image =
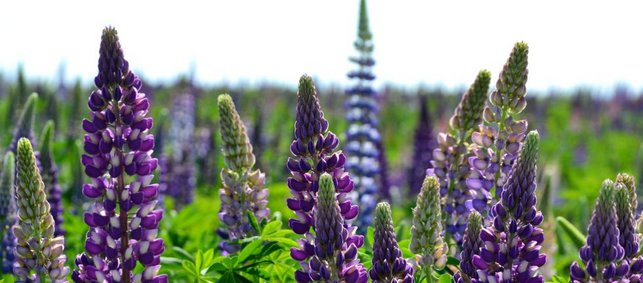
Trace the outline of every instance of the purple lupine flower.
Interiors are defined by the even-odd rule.
[[[160,256],[164,250],[163,240],[158,237],[159,224],[163,216],[163,210],[155,209],[157,204],[158,184],[151,184],[157,165],[157,159],[151,157],[150,153],[154,147],[154,136],[148,132],[154,121],[147,116],[150,104],[144,93],[139,92],[143,82],[129,69],[129,64],[124,58],[116,30],[110,26],[103,30],[98,66],[99,72],[94,81],[97,89],[92,92],[88,102],[91,120],[83,120],[82,125],[85,132],[84,144],[85,154],[81,157],[85,172],[91,179],[91,183],[83,185],[83,194],[95,202],[84,215],[85,223],[90,227],[85,244],[85,252],[77,257],[75,261],[77,268],[73,273],[72,278],[75,282],[168,282],[167,275],[157,275],[160,265]],[[143,266],[137,268],[137,261]]]
[[[317,203],[313,210],[315,233],[314,245],[312,249],[313,253],[309,264],[301,264],[305,272],[297,271],[294,278],[299,282],[308,282],[312,280],[316,282],[355,282],[366,283],[368,279],[365,268],[360,264],[357,256],[358,246],[362,241],[361,236],[354,235],[354,227],[347,226],[337,199],[333,177],[327,173],[323,173],[320,177]]]
[[[472,151],[476,158],[470,158],[470,175],[465,182],[473,190],[495,191],[496,200],[500,198],[510,170],[518,155],[518,151],[527,132],[527,120],[514,121],[513,117],[523,111],[526,106],[526,101],[525,97],[526,91],[528,55],[528,45],[523,42],[517,42],[514,47],[502,71],[496,84],[496,89],[489,98],[490,103],[484,109],[483,116],[485,123],[479,124],[479,130],[472,133],[471,138],[474,144]]]
[[[439,133],[437,139],[438,147],[433,151],[431,164],[433,168],[427,170],[427,175],[434,175],[439,179],[440,195],[444,199],[443,208],[446,219],[445,228],[448,236],[454,239],[458,245],[462,245],[462,238],[465,232],[467,216],[471,210],[476,210],[482,213],[486,208],[487,201],[490,197],[489,193],[481,189],[470,189],[466,184],[469,172],[468,159],[470,155],[467,151],[469,144],[469,137],[475,125],[481,121],[482,112],[487,96],[491,74],[485,70],[481,70],[478,74],[475,81],[463,95],[459,104],[450,120],[450,131],[445,133]]]
[[[6,152],[4,159],[2,175],[0,179],[0,232],[2,235],[2,245],[0,251],[0,257],[2,260],[2,274],[11,274],[13,271],[13,264],[15,261],[15,252],[16,240],[11,228],[16,222],[16,210],[14,185],[15,181],[15,163],[14,154],[11,152]]]
[[[539,134],[535,131],[531,131],[527,136],[517,160],[512,167],[501,200],[491,209],[492,225],[481,230],[480,237],[485,244],[473,258],[473,264],[477,270],[477,278],[472,278],[472,282],[544,282],[543,278],[538,269],[546,263],[546,255],[539,252],[544,239],[543,229],[537,227],[543,222],[543,216],[536,206],[536,165],[538,152]]]
[[[474,255],[479,253],[480,249],[484,244],[484,243],[480,237],[480,232],[483,222],[482,216],[476,211],[474,211],[469,214],[467,228],[464,236],[462,250],[460,254],[460,271],[454,275],[454,281],[458,283],[471,282],[472,279],[478,279],[476,268],[473,263],[473,259]]]
[[[58,169],[53,158],[53,142],[54,134],[53,130],[54,126],[53,121],[48,121],[44,129],[40,141],[41,144],[39,158],[42,176],[47,194],[47,199],[50,205],[50,211],[55,223],[55,229],[54,236],[62,236],[66,233],[63,228],[63,215],[62,192],[61,188],[58,182]]]
[[[372,221],[372,214],[379,199],[389,196],[388,185],[382,183],[387,181],[386,176],[382,177],[382,163],[385,159],[384,153],[379,150],[382,141],[379,129],[379,117],[378,95],[371,85],[375,77],[371,71],[375,63],[372,57],[373,46],[372,35],[369,27],[365,0],[361,0],[358,30],[358,37],[354,44],[359,55],[349,59],[357,65],[357,70],[348,73],[348,77],[356,81],[355,86],[346,90],[347,98],[345,102],[347,124],[345,150],[348,155],[346,166],[352,177],[355,185],[355,193],[351,194],[353,201],[360,203],[360,216],[357,220],[361,230],[365,229]]]
[[[238,240],[257,235],[258,231],[253,228],[246,214],[251,212],[259,222],[267,221],[270,216],[270,211],[267,207],[268,190],[265,186],[265,174],[260,170],[254,170],[255,156],[244,125],[230,96],[222,93],[218,98],[218,105],[220,121],[221,136],[223,144],[222,150],[226,167],[220,171],[223,185],[219,192],[219,197],[221,201],[221,207],[218,215],[221,222],[225,225],[225,229],[218,229],[216,233],[224,239],[220,244],[220,248],[223,254],[235,253],[240,247],[229,244],[228,240]]]
[[[374,216],[374,240],[373,247],[372,268],[369,272],[370,277],[374,283],[410,283],[414,282],[413,271],[413,266],[404,259],[398,245],[392,219],[392,213],[389,204],[385,202],[382,202],[377,205]]]
[[[315,255],[315,236],[310,230],[311,226],[316,231],[313,214],[313,209],[317,204],[320,175],[327,172],[332,176],[336,191],[336,197],[343,220],[343,228],[346,233],[346,237],[355,247],[354,253],[363,245],[363,236],[355,234],[356,227],[351,226],[348,221],[355,219],[359,211],[358,206],[353,204],[347,195],[353,190],[354,186],[348,173],[344,171],[345,157],[341,151],[333,152],[339,143],[339,139],[333,133],[328,130],[328,123],[321,109],[313,81],[311,77],[303,75],[299,82],[296,119],[295,126],[295,138],[290,147],[291,153],[295,156],[288,159],[287,166],[292,175],[287,182],[293,196],[287,200],[287,206],[296,213],[296,218],[290,219],[289,226],[295,233],[306,236],[299,240],[300,248],[291,248],[291,255],[294,259],[302,262],[302,269],[295,272],[295,279],[299,282],[309,282],[313,279],[310,274],[313,263],[310,258]]]
[[[174,97],[171,124],[168,136],[170,143],[170,152],[166,157],[165,161],[167,164],[168,183],[164,194],[171,196],[174,200],[174,205],[177,210],[193,202],[196,184],[195,165],[194,137],[195,107],[194,96],[190,94],[185,94]]]
[[[418,123],[415,130],[414,139],[414,149],[412,163],[408,173],[409,195],[411,197],[415,197],[419,193],[426,174],[426,170],[432,167],[431,162],[433,158],[433,151],[438,146],[433,132],[433,128],[427,106],[427,96],[421,95],[419,98],[419,107],[420,107]]]
[[[625,254],[625,250],[619,243],[619,233],[615,200],[615,186],[613,182],[609,180],[605,180],[601,187],[600,192],[588,229],[586,244],[580,250],[579,255],[585,266],[584,270],[576,261],[570,266],[570,274],[572,282],[586,282],[595,280],[597,282],[611,282],[625,275],[630,267],[625,263],[620,263]]]
[[[624,248],[624,260],[629,267],[628,274],[623,277],[631,282],[638,282],[635,280],[643,280],[643,257],[639,253],[639,248],[641,236],[636,229],[636,221],[635,217],[636,213],[637,197],[634,178],[626,174],[618,174],[616,180],[616,187],[615,200],[617,215],[617,224],[619,231],[619,244]]]

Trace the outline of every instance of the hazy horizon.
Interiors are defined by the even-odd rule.
[[[355,54],[353,46],[357,31],[358,1],[333,1],[319,2],[288,0],[273,2],[243,0],[231,2],[206,3],[195,1],[160,3],[149,1],[113,1],[99,9],[87,1],[73,0],[64,4],[40,1],[18,1],[7,3],[6,16],[0,18],[0,25],[13,28],[0,30],[5,45],[0,55],[0,71],[5,78],[14,78],[19,63],[23,65],[28,79],[56,83],[61,63],[65,65],[65,80],[71,83],[78,77],[88,84],[95,75],[101,31],[107,24],[117,28],[126,57],[135,71],[153,83],[170,83],[193,71],[199,84],[211,86],[221,84],[258,86],[264,83],[295,87],[300,75],[308,72],[322,86],[347,87],[350,83],[345,74],[353,68],[347,57]],[[614,5],[590,1],[519,3],[508,1],[479,2],[471,1],[432,3],[421,1],[396,2],[369,0],[368,7],[371,30],[374,36],[376,88],[388,85],[413,90],[421,86],[431,89],[457,90],[467,87],[480,69],[491,70],[494,82],[515,41],[526,41],[530,46],[529,80],[527,86],[530,91],[546,94],[552,90],[567,92],[581,88],[597,93],[612,92],[617,86],[625,86],[638,95],[643,89],[643,44],[643,40],[635,37],[636,27],[643,26],[643,18],[638,17],[635,2],[624,2]]]

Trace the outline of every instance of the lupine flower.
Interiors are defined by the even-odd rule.
[[[317,203],[313,211],[315,227],[314,247],[310,247],[314,253],[308,265],[301,264],[309,272],[303,273],[298,270],[294,278],[299,282],[310,282],[311,279],[316,282],[367,282],[368,278],[365,269],[359,262],[357,256],[358,244],[363,239],[355,237],[351,228],[345,225],[345,220],[342,215],[340,206],[337,199],[333,177],[327,173],[323,173],[320,178]]]
[[[467,186],[465,181],[469,175],[468,150],[470,142],[468,138],[473,130],[473,126],[480,122],[485,101],[487,97],[491,73],[483,69],[478,74],[475,81],[463,95],[459,104],[450,120],[450,131],[446,133],[439,133],[437,139],[438,147],[433,151],[431,165],[434,167],[427,170],[427,175],[435,175],[439,180],[440,194],[444,201],[444,212],[446,216],[446,229],[447,235],[453,238],[459,246],[462,242],[462,238],[465,232],[467,215],[474,209],[482,213],[487,209],[486,205],[490,196],[487,191],[480,189],[472,189]]]
[[[18,223],[13,226],[13,232],[17,239],[18,244],[15,251],[16,263],[13,271],[19,281],[29,281],[44,282],[48,277],[54,282],[66,282],[65,278],[70,269],[65,267],[66,257],[63,253],[64,249],[64,236],[54,237],[54,220],[50,212],[50,206],[46,198],[45,187],[40,175],[35,156],[31,144],[27,138],[21,138],[18,143],[17,154],[17,178],[16,195],[18,215]]]
[[[510,170],[518,155],[518,151],[525,137],[527,129],[527,120],[514,121],[512,117],[522,112],[526,105],[525,96],[526,92],[528,47],[525,42],[517,42],[514,47],[511,54],[502,71],[496,84],[496,89],[489,98],[490,103],[484,109],[483,116],[485,123],[479,125],[479,130],[473,133],[471,137],[475,145],[472,151],[476,156],[469,159],[471,171],[470,175],[466,182],[471,189],[476,190],[495,191],[496,198],[500,198]]]
[[[636,207],[637,201],[631,202],[637,199],[636,189],[634,186],[634,178],[626,174],[618,174],[616,181],[616,206],[619,234],[619,244],[624,248],[624,259],[627,263],[629,267],[628,274],[623,277],[633,282],[638,282],[635,280],[643,280],[643,257],[639,253],[641,236],[636,229],[636,219],[635,221]]]
[[[54,125],[52,121],[49,121],[44,128],[40,141],[41,145],[39,159],[42,170],[41,173],[46,193],[47,191],[47,199],[50,205],[50,211],[55,223],[55,229],[54,236],[62,236],[66,233],[63,228],[63,215],[62,192],[61,188],[58,182],[58,169],[53,159],[53,131]]]
[[[358,37],[354,45],[360,55],[349,59],[357,65],[357,70],[348,73],[348,77],[356,81],[355,86],[346,90],[347,98],[345,102],[347,127],[345,149],[349,157],[346,163],[346,168],[350,173],[355,184],[356,193],[350,194],[354,202],[359,201],[361,210],[358,220],[358,226],[364,229],[372,223],[372,214],[378,200],[378,195],[380,188],[384,189],[381,182],[381,166],[380,161],[385,153],[378,151],[378,146],[381,142],[381,136],[378,130],[379,124],[379,109],[376,92],[371,85],[375,77],[372,73],[372,68],[375,63],[372,57],[373,46],[372,37],[369,27],[365,0],[361,0],[358,30]],[[382,195],[388,195],[387,191]]]
[[[171,196],[174,200],[175,207],[178,211],[183,207],[193,202],[196,184],[195,167],[194,135],[195,105],[193,95],[188,94],[176,96],[173,102],[172,117],[168,139],[171,145],[171,152],[167,155],[165,160],[167,168],[166,177],[169,181],[164,191],[165,194]]]
[[[2,236],[2,245],[0,248],[0,257],[2,260],[2,274],[11,274],[13,271],[13,264],[15,261],[15,252],[16,240],[12,230],[13,225],[16,223],[16,215],[15,192],[14,188],[15,180],[15,163],[14,154],[11,152],[6,152],[4,159],[2,175],[0,179],[0,232]]]
[[[91,93],[88,104],[91,120],[83,120],[82,125],[85,132],[84,144],[85,154],[81,157],[85,172],[91,179],[91,183],[83,185],[83,194],[95,202],[84,215],[85,223],[90,227],[85,244],[85,252],[77,257],[75,261],[78,269],[73,272],[72,279],[76,282],[167,282],[167,275],[157,275],[160,265],[160,256],[164,250],[163,240],[158,237],[159,224],[163,216],[163,210],[155,208],[157,203],[158,185],[151,183],[158,161],[149,155],[154,147],[154,136],[148,132],[153,123],[152,118],[146,118],[150,104],[144,93],[139,92],[143,82],[129,69],[129,64],[124,58],[116,30],[110,26],[103,30],[98,66],[99,72],[94,81],[97,89]],[[137,268],[137,261],[141,263],[142,267]]]
[[[635,219],[636,208],[632,206],[637,204],[631,200],[636,198],[636,194],[634,186],[634,179],[630,176],[626,174],[619,174],[616,179],[616,186],[615,199],[617,214],[619,233],[619,244],[625,249],[625,258],[632,258],[639,252],[639,236],[636,230],[636,217]]]
[[[295,233],[306,236],[299,240],[300,248],[291,248],[291,258],[302,262],[302,269],[295,272],[295,279],[299,282],[309,282],[313,280],[311,272],[317,267],[315,262],[309,259],[316,254],[315,247],[316,236],[310,231],[311,226],[318,235],[312,209],[317,206],[320,175],[324,173],[331,174],[335,187],[335,196],[339,205],[343,228],[346,234],[341,236],[348,240],[345,242],[350,249],[345,256],[345,261],[350,262],[355,256],[357,251],[363,244],[363,236],[355,234],[356,227],[351,226],[348,221],[355,219],[359,211],[358,206],[353,204],[347,195],[352,191],[354,186],[348,173],[344,171],[345,157],[341,151],[333,152],[339,143],[339,139],[333,133],[328,130],[328,122],[325,118],[320,106],[314,84],[311,77],[303,75],[299,82],[295,128],[295,138],[290,147],[291,153],[295,156],[288,159],[287,166],[292,175],[287,182],[293,196],[287,200],[287,206],[296,213],[296,218],[289,220],[289,226]],[[360,272],[358,278],[367,279],[366,271]]]
[[[490,212],[492,219],[492,225],[481,230],[480,237],[484,244],[478,254],[474,255],[473,262],[478,274],[477,278],[472,278],[472,282],[543,282],[543,278],[538,269],[546,263],[546,255],[539,252],[544,239],[543,230],[537,227],[543,222],[543,215],[536,207],[536,165],[538,152],[539,136],[536,131],[532,131],[527,136],[519,155],[508,176],[507,182],[500,201],[496,203]]]
[[[609,180],[605,180],[601,187],[600,192],[588,229],[586,245],[582,247],[579,253],[581,259],[585,265],[585,269],[581,268],[576,261],[570,266],[570,274],[572,282],[611,282],[627,274],[629,268],[627,264],[619,264],[625,255],[625,250],[619,243],[620,233],[619,235],[617,212],[615,202],[615,184]]]
[[[471,280],[477,278],[476,268],[473,263],[473,256],[479,253],[480,249],[484,244],[484,243],[480,237],[480,233],[483,223],[482,217],[478,212],[474,211],[469,214],[467,226],[464,237],[462,250],[460,254],[460,272],[456,273],[453,280],[458,283],[471,282]]]
[[[23,137],[27,138],[31,141],[34,141],[33,128],[34,119],[35,115],[35,111],[36,103],[38,99],[38,95],[36,93],[32,93],[27,100],[17,121],[14,130],[13,134],[13,138],[8,150],[16,154],[17,144],[19,139]]]
[[[219,229],[217,233],[225,239],[235,240],[257,235],[258,231],[254,230],[248,220],[246,213],[251,211],[259,222],[266,220],[270,217],[270,211],[267,207],[268,189],[265,188],[265,174],[259,170],[253,170],[255,158],[245,127],[230,96],[222,93],[218,98],[218,103],[221,133],[223,144],[222,150],[226,167],[221,172],[223,186],[219,191],[221,206],[219,213],[219,218],[225,225],[227,229]],[[237,251],[238,247],[229,245],[226,241],[222,241],[220,245],[221,250],[226,253],[232,253]]]
[[[409,190],[409,196],[414,197],[419,193],[425,176],[428,168],[432,167],[431,162],[433,158],[433,152],[437,146],[437,142],[435,138],[432,125],[427,106],[427,97],[424,95],[419,96],[419,107],[420,107],[418,123],[415,130],[414,139],[413,159],[408,178]]]
[[[19,114],[21,110],[25,108],[26,103],[29,91],[27,84],[25,80],[24,69],[21,64],[18,68],[16,88],[12,91],[9,92],[8,101],[8,105],[13,106],[8,108],[6,119],[8,126],[11,126],[11,122],[19,118]],[[12,151],[15,153],[15,143]]]
[[[414,282],[412,265],[408,264],[402,255],[398,245],[392,219],[392,213],[389,204],[385,202],[382,202],[377,205],[374,216],[374,241],[373,246],[372,269],[368,272],[374,283],[391,283],[389,282],[398,283],[410,283]]]
[[[440,202],[439,186],[438,179],[434,176],[427,176],[424,181],[421,191],[417,198],[416,206],[413,210],[413,224],[411,230],[411,237],[410,250],[417,255],[417,261],[421,268],[425,270],[426,276],[431,276],[430,273],[431,268],[441,269],[445,266],[447,258],[448,246],[443,240],[442,217]]]

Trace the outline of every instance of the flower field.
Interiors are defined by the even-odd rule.
[[[21,68],[15,80],[0,79],[0,146],[2,157],[0,176],[0,254],[3,282],[503,282],[643,282],[643,95],[617,88],[611,96],[597,96],[583,89],[575,93],[530,93],[529,88],[529,42],[518,42],[506,48],[506,61],[482,68],[466,90],[421,89],[415,93],[394,87],[375,88],[373,45],[365,1],[361,1],[353,69],[345,71],[352,84],[343,88],[320,86],[306,73],[291,79],[296,89],[266,84],[260,87],[202,86],[189,77],[154,85],[135,73],[136,57],[130,57],[114,26],[97,33],[99,59],[93,81],[55,86],[30,79]]]

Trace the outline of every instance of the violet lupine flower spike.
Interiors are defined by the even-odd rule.
[[[473,133],[471,137],[474,144],[473,152],[476,156],[469,159],[471,170],[470,176],[467,180],[467,185],[474,190],[482,188],[487,191],[495,191],[496,201],[501,197],[504,185],[507,181],[508,175],[516,158],[527,131],[527,120],[515,120],[514,116],[522,112],[526,105],[526,90],[528,55],[528,45],[523,42],[517,42],[514,47],[502,71],[496,84],[496,89],[489,98],[490,103],[485,108],[483,113],[484,123],[479,125],[479,130]]]
[[[258,231],[254,230],[248,221],[247,212],[252,212],[259,222],[270,219],[270,211],[267,207],[268,190],[265,186],[265,174],[259,170],[253,170],[255,159],[252,146],[243,123],[230,96],[222,93],[218,98],[218,105],[220,121],[221,136],[223,144],[222,150],[226,167],[221,172],[223,186],[219,191],[221,206],[219,213],[219,219],[227,227],[216,232],[224,239],[235,240],[257,235]],[[232,253],[237,251],[238,247],[229,245],[226,241],[222,241],[219,248],[226,253]]]
[[[460,255],[460,271],[454,275],[454,282],[460,283],[469,282],[473,279],[477,279],[477,273],[476,268],[473,264],[473,256],[479,253],[480,249],[484,244],[480,237],[480,233],[483,223],[482,216],[476,211],[474,211],[469,214],[467,226],[463,241],[463,246]]]
[[[446,216],[445,226],[447,235],[453,238],[459,247],[462,243],[462,238],[465,232],[467,216],[470,210],[476,210],[486,215],[487,203],[491,196],[487,191],[481,188],[470,189],[466,184],[469,172],[469,157],[468,148],[470,143],[469,138],[474,126],[482,120],[482,109],[487,98],[491,73],[482,69],[478,74],[475,81],[463,95],[459,104],[450,120],[450,131],[438,134],[438,146],[433,152],[432,168],[427,170],[427,175],[435,175],[439,180],[441,196],[444,200],[443,209]]]
[[[382,142],[379,130],[379,114],[378,95],[371,85],[375,77],[372,71],[375,62],[372,56],[373,48],[372,34],[369,27],[366,0],[360,0],[358,35],[354,45],[357,51],[358,55],[349,59],[356,64],[357,69],[348,73],[348,78],[355,81],[354,86],[346,90],[347,98],[345,102],[347,124],[345,150],[348,157],[346,164],[346,168],[350,173],[355,184],[355,193],[351,194],[352,201],[360,203],[360,216],[357,220],[361,233],[372,223],[372,214],[379,199],[389,195],[388,188],[385,183],[387,176],[383,176],[382,162],[386,162],[384,152],[379,150]]]
[[[636,190],[633,177],[626,174],[619,174],[616,179],[615,189],[616,187],[615,197],[619,234],[619,244],[624,248],[624,266],[626,262],[629,268],[628,273],[623,277],[631,282],[638,282],[643,279],[643,256],[639,254],[639,248],[641,235],[636,230],[636,207],[632,207],[638,202],[631,202],[632,199],[637,200]]]
[[[47,194],[47,199],[50,205],[50,210],[55,222],[55,229],[54,236],[63,236],[65,233],[63,229],[63,215],[62,192],[61,188],[58,182],[58,169],[53,158],[53,141],[54,133],[53,131],[54,125],[53,121],[48,121],[43,131],[40,141],[39,159],[42,170],[41,174]]]
[[[448,246],[443,239],[442,220],[440,202],[439,186],[438,179],[434,176],[427,176],[424,181],[420,194],[418,196],[416,205],[413,211],[413,224],[411,230],[411,237],[410,250],[417,255],[417,262],[427,277],[431,276],[432,269],[441,269],[445,266],[447,258]]]
[[[299,282],[312,280],[316,282],[353,282],[366,283],[368,280],[365,269],[359,261],[357,254],[358,248],[353,234],[352,227],[345,226],[345,220],[342,215],[340,206],[337,199],[333,177],[327,173],[323,173],[320,178],[319,183],[318,200],[313,213],[315,226],[315,237],[313,250],[314,254],[311,259],[310,263],[302,266],[309,270],[308,274],[296,273],[295,279]]]
[[[160,256],[164,250],[163,240],[158,237],[159,224],[163,216],[163,210],[157,208],[158,184],[151,184],[157,165],[157,159],[151,157],[151,152],[154,147],[154,136],[148,132],[153,124],[152,118],[146,118],[150,104],[144,93],[139,92],[142,85],[141,80],[129,70],[129,64],[124,58],[116,30],[110,26],[103,30],[98,67],[99,72],[94,81],[97,89],[92,92],[88,102],[91,120],[83,120],[82,125],[85,132],[84,144],[85,154],[81,157],[86,173],[91,179],[91,183],[83,185],[83,195],[95,201],[84,215],[85,222],[89,227],[85,244],[85,252],[77,257],[75,261],[78,269],[73,272],[72,279],[76,282],[144,282],[159,283],[168,281],[167,275],[157,275],[160,265]],[[143,265],[137,269],[137,261]]]
[[[374,240],[373,247],[372,268],[369,272],[370,277],[374,283],[410,283],[414,282],[413,271],[413,267],[403,257],[398,245],[392,219],[392,213],[389,204],[385,202],[382,202],[377,205],[374,215]]]
[[[411,166],[408,173],[408,182],[409,186],[408,195],[411,197],[416,197],[419,193],[428,168],[432,167],[431,162],[433,158],[433,152],[437,147],[437,141],[434,134],[432,124],[427,105],[427,95],[419,95],[419,104],[420,110],[419,112],[418,123],[415,129],[414,138],[413,158]]]
[[[0,259],[2,259],[2,274],[11,274],[13,271],[13,264],[15,261],[15,252],[16,240],[12,230],[13,225],[16,223],[16,217],[15,213],[16,209],[15,202],[15,192],[14,188],[15,180],[15,163],[14,154],[11,152],[7,152],[4,157],[3,170],[0,179],[0,238],[2,242],[0,249]]]
[[[27,138],[20,138],[17,147],[17,179],[16,194],[18,217],[18,222],[12,228],[18,242],[15,253],[17,262],[14,266],[14,274],[20,282],[30,281],[41,282],[46,282],[48,277],[52,282],[67,282],[65,278],[70,269],[65,266],[66,258],[64,254],[64,236],[54,237],[54,220],[50,212],[50,206],[46,198],[45,187],[38,168],[35,155],[30,142]]]
[[[611,282],[625,275],[629,268],[626,263],[617,265],[624,257],[625,251],[619,243],[619,235],[617,214],[615,202],[615,184],[610,180],[605,180],[601,187],[600,192],[588,229],[586,244],[580,250],[579,255],[585,266],[585,270],[575,261],[570,268],[571,282]]]
[[[527,136],[519,155],[510,172],[501,200],[491,210],[492,226],[483,228],[480,233],[480,237],[484,244],[478,254],[474,255],[473,262],[478,274],[478,278],[472,278],[472,282],[543,282],[543,277],[537,270],[546,263],[546,255],[539,252],[544,239],[543,230],[537,227],[543,222],[543,215],[536,207],[536,167],[538,151],[539,137],[537,131],[532,131]]]
[[[178,210],[192,203],[194,198],[196,183],[195,153],[194,146],[195,100],[193,95],[188,93],[182,95],[176,96],[173,102],[171,125],[168,136],[171,145],[170,152],[164,161],[166,162],[168,176],[163,176],[169,181],[165,184],[163,193],[170,196],[174,199],[174,207]]]
[[[32,93],[27,100],[17,121],[14,128],[13,137],[11,143],[8,150],[16,154],[18,140],[24,137],[28,139],[33,142],[34,140],[33,130],[33,126],[35,114],[35,109],[38,98],[38,96],[36,93]]]
[[[296,218],[289,220],[289,226],[295,233],[306,236],[299,240],[300,248],[291,248],[291,255],[294,259],[302,262],[302,269],[295,272],[295,279],[299,282],[309,282],[313,280],[310,274],[313,263],[308,260],[315,255],[315,235],[309,230],[312,226],[316,232],[313,214],[313,209],[317,204],[317,193],[319,189],[319,178],[324,173],[328,173],[332,176],[336,191],[335,195],[343,218],[343,229],[347,233],[345,237],[349,243],[355,245],[355,253],[363,244],[363,236],[355,234],[356,227],[352,226],[349,222],[357,217],[359,210],[358,206],[353,204],[347,195],[353,190],[353,184],[348,173],[344,172],[345,156],[341,151],[334,152],[339,143],[339,139],[333,133],[328,130],[328,123],[321,109],[312,78],[304,74],[299,82],[295,128],[295,139],[292,143],[290,149],[294,157],[288,158],[287,167],[292,175],[287,182],[293,196],[287,200],[287,206],[295,212]],[[352,252],[345,256],[346,260],[355,256]],[[363,277],[367,278],[365,271]],[[362,278],[361,274],[358,278]]]

